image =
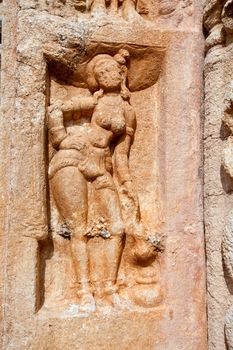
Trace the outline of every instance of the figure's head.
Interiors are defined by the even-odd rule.
[[[104,58],[95,64],[94,69],[94,76],[98,84],[99,88],[103,89],[105,91],[120,91],[122,80],[123,82],[123,74],[122,70],[117,62],[112,58]]]
[[[114,57],[106,54],[100,54],[94,57],[89,63],[87,69],[87,83],[89,88],[91,92],[95,92],[99,90],[103,90],[103,92],[117,92],[121,93],[124,99],[123,93],[126,99],[129,97],[129,92],[126,86],[127,70],[126,65],[126,61],[129,56],[128,51],[124,50],[119,50],[117,54]]]

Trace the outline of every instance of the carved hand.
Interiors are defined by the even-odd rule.
[[[61,100],[57,100],[48,107],[48,112],[51,113],[55,110],[60,109],[61,111],[63,103]]]
[[[61,110],[64,112],[72,112],[74,109],[74,105],[72,101],[73,100],[69,100],[69,101],[64,102],[61,107]]]
[[[63,126],[63,118],[62,105],[63,105],[62,101],[57,100],[55,103],[48,107],[48,113],[49,117],[48,119],[49,129],[60,126]]]

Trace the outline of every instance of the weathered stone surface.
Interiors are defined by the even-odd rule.
[[[189,1],[148,2],[125,0],[123,4],[113,1],[92,0],[87,7],[84,1],[18,1],[11,5],[12,16],[9,21],[8,2],[5,0],[3,13],[6,18],[4,33],[9,31],[13,37],[4,37],[3,54],[1,138],[2,152],[0,169],[2,176],[1,191],[3,202],[1,209],[2,224],[1,265],[4,278],[1,290],[3,310],[2,348],[10,350],[33,349],[139,349],[182,350],[207,349],[204,239],[203,224],[201,129],[203,46],[201,22],[201,4]],[[98,206],[102,213],[87,229],[85,216],[95,211],[91,206]],[[120,153],[120,162],[114,159],[121,138],[127,141]],[[100,169],[110,182],[97,181]],[[11,65],[7,58],[7,52],[12,58]],[[80,138],[79,131],[87,128]],[[94,185],[95,197],[90,189]],[[64,154],[63,150],[68,151],[68,159]],[[107,201],[102,192],[108,193]],[[57,159],[50,156],[56,152]],[[161,248],[160,239],[166,248]],[[86,245],[91,253],[86,254]],[[81,153],[89,146],[87,153]],[[56,224],[55,212],[59,218]]]
[[[216,349],[220,350],[233,348],[232,337],[232,311],[228,308],[232,303],[232,277],[230,271],[232,267],[231,263],[232,227],[232,185],[232,113],[231,107],[232,95],[231,83],[233,70],[232,59],[232,37],[231,30],[232,12],[228,9],[232,8],[232,1],[214,1],[205,1],[204,18],[208,35],[206,40],[205,83],[205,140],[204,144],[205,156],[205,215],[206,237],[207,269],[208,307],[209,349]]]

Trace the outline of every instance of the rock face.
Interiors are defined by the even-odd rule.
[[[232,33],[233,29],[232,20],[233,1],[205,1],[204,16],[204,23],[207,31],[205,71],[205,133],[204,137],[205,159],[205,211],[207,266],[208,304],[209,350],[216,349],[220,350],[228,348],[233,350],[233,341],[232,312],[230,308],[232,301],[232,246],[233,242],[232,219],[232,178],[233,174],[232,159],[232,86],[233,68]]]
[[[0,165],[1,189],[1,271],[3,278],[0,283],[2,350],[41,349],[122,349],[194,350],[207,349],[207,336],[202,181],[201,122],[202,100],[203,42],[201,20],[202,9],[200,3],[191,1],[95,0],[36,0],[6,1],[0,7],[3,18],[1,122],[1,161]]]

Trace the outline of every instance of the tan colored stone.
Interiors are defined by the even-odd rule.
[[[7,44],[14,54],[15,62],[14,68],[4,57],[2,132],[8,136],[3,142],[1,169],[3,176],[4,203],[1,216],[6,220],[3,228],[2,263],[4,275],[3,291],[4,309],[3,350],[38,349],[137,349],[182,350],[207,349],[205,273],[202,185],[201,124],[203,45],[201,30],[201,4],[188,1],[161,2],[123,1],[92,1],[86,9],[83,1],[42,1],[24,0],[15,3],[15,37]],[[87,226],[87,212],[97,214],[92,206],[98,206],[101,212]],[[79,127],[87,130],[77,139]],[[165,243],[165,250],[160,247],[160,235]],[[100,175],[107,175],[107,186]],[[8,1],[5,0],[6,18]]]
[[[232,61],[231,28],[232,14],[230,10],[233,1],[220,1],[214,0],[205,2],[205,25],[208,30],[207,43],[206,47],[207,51],[205,70],[205,134],[206,138],[204,146],[205,150],[205,215],[206,237],[208,308],[209,349],[233,349],[232,334],[232,310],[227,311],[232,302],[232,277],[229,273],[231,264],[232,231],[231,227],[232,215],[232,198],[231,194],[233,186],[232,177],[232,111],[231,107],[232,101],[231,83],[232,77]]]

